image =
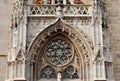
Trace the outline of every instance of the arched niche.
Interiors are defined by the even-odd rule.
[[[14,72],[15,70],[14,76],[15,78],[13,79],[17,80],[21,79],[25,79],[24,73],[25,75],[25,59],[24,52],[22,48],[20,48],[17,53],[16,59],[15,59]]]
[[[27,59],[30,64],[28,64],[30,71],[30,75],[32,80],[38,81],[38,78],[41,72],[39,72],[41,68],[47,65],[51,65],[51,67],[55,69],[56,73],[61,73],[61,76],[63,79],[64,73],[61,72],[64,72],[65,68],[66,68],[70,65],[72,65],[74,68],[76,72],[75,71],[72,77],[71,75],[71,79],[77,78],[79,77],[79,80],[83,80],[83,81],[88,79],[87,75],[88,76],[90,76],[90,73],[88,73],[88,69],[86,63],[89,64],[91,63],[92,57],[93,55],[92,50],[89,44],[86,40],[82,35],[80,32],[79,32],[74,28],[66,24],[60,19],[58,19],[55,23],[48,27],[37,35],[33,41],[31,43],[30,47],[28,48],[28,52],[26,56]],[[72,54],[68,61],[70,62],[67,62],[63,63],[63,64],[59,61],[61,64],[58,64],[52,63],[52,60],[45,59],[48,58],[45,51],[46,51],[47,48],[49,48],[50,44],[51,46],[52,50],[54,46],[52,46],[51,44],[54,42],[59,40],[65,42],[67,42],[70,46],[72,50]],[[58,52],[60,53],[61,51],[59,50]],[[56,52],[53,53],[56,54]],[[62,49],[64,49],[63,47]],[[56,50],[55,48],[54,50]],[[69,74],[68,72],[67,74]]]
[[[18,60],[16,63],[16,77],[18,78],[23,77],[23,73],[24,69],[23,71],[24,67],[24,62],[22,60]]]

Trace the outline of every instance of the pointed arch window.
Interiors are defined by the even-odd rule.
[[[64,79],[79,79],[78,73],[73,66],[70,66],[66,68],[64,72],[65,72],[63,76]]]
[[[64,80],[69,79],[73,79],[77,80],[76,79],[80,80],[79,73],[81,71],[78,71],[78,68],[75,68],[76,66],[74,62],[75,62],[79,60],[75,59],[79,57],[76,57],[74,50],[76,50],[71,42],[72,41],[70,41],[66,38],[65,38],[60,35],[57,35],[59,36],[53,38],[49,40],[50,41],[46,43],[41,53],[45,53],[42,55],[44,56],[40,58],[45,60],[41,60],[45,63],[41,63],[41,67],[40,65],[39,68],[43,67],[42,68],[39,72],[38,70],[39,78],[39,80],[38,81],[42,80],[51,79],[57,80],[60,81],[64,79]]]
[[[49,66],[47,66],[43,68],[41,72],[40,79],[57,79],[57,77],[53,68]]]

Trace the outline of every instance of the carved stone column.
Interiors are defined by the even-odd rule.
[[[57,77],[57,81],[63,81],[61,80],[62,76],[61,72],[58,72]]]
[[[59,67],[57,69],[58,74],[57,72],[57,81],[62,81],[62,75],[61,71],[62,73],[62,69],[63,68]]]

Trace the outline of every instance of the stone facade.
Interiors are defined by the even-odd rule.
[[[12,14],[11,9],[12,11],[11,3],[12,5],[11,0],[0,0],[0,49],[1,47],[0,52],[0,81],[5,81],[6,75],[7,63],[6,65],[7,61],[7,56],[9,52],[9,46],[10,40],[9,42],[10,38],[10,32],[11,18],[11,12]]]
[[[45,69],[47,65],[50,65],[50,68],[54,68],[56,76],[56,80],[60,81],[67,79],[63,79],[64,74],[63,71],[66,71],[69,65],[71,64],[73,68],[77,71],[79,77],[74,77],[76,81],[80,80],[83,81],[120,81],[120,53],[119,49],[120,45],[119,43],[120,39],[119,31],[120,11],[119,7],[120,1],[116,0],[82,0],[85,5],[71,5],[66,5],[64,0],[64,5],[56,3],[56,6],[51,5],[41,6],[37,4],[33,4],[32,0],[0,0],[0,12],[0,20],[3,20],[0,23],[0,49],[1,47],[0,54],[0,81],[42,81],[38,79],[41,75],[42,71],[37,69],[42,69],[42,63]],[[47,62],[42,50],[47,48],[47,44],[51,42],[48,40],[55,40],[58,39],[63,39],[71,45],[74,49],[74,58],[71,62],[66,65],[60,66],[55,67],[52,63]],[[77,69],[81,67],[81,70]]]
[[[120,41],[119,43],[120,39],[120,32],[119,34],[120,26],[120,22],[119,24],[120,20],[120,9],[116,9],[119,7],[120,1],[118,0],[106,0],[107,2],[107,9],[108,19],[107,17],[108,20],[107,21],[108,25],[109,29],[108,27],[109,31],[109,36],[110,46],[111,52],[113,56],[113,61],[114,59],[113,63],[114,61],[114,75],[115,81],[119,81],[120,79],[120,56],[119,58],[120,54],[120,48],[119,50],[120,45]]]

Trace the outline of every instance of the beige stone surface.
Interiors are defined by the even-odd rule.
[[[5,81],[6,73],[6,66],[7,68],[6,64],[7,60],[8,48],[10,37],[9,33],[11,20],[11,5],[10,7],[11,3],[11,0],[0,0],[0,81]]]
[[[0,56],[0,81],[5,81],[6,75],[6,71],[7,63],[6,65],[7,59],[7,57],[5,56]]]
[[[10,31],[11,16],[11,8],[10,3],[11,5],[10,0],[0,0],[0,55],[7,55],[8,51],[8,45],[10,38],[9,31],[10,33],[9,29]]]
[[[114,67],[114,73],[115,81],[120,81],[120,7],[119,9],[120,5],[118,4],[120,4],[120,0],[106,0],[107,2],[108,20],[109,33],[110,39],[109,40],[110,42],[110,46],[113,57]]]

